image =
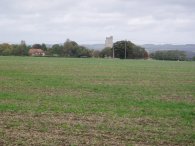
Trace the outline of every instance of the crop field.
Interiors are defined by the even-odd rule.
[[[139,60],[99,59],[83,59],[61,58],[33,57],[0,57],[0,145],[19,145],[23,146],[34,145],[44,145],[55,146],[68,145],[72,146],[83,145],[117,145],[121,146],[132,145],[140,145],[144,146],[159,145],[195,145],[195,62],[167,61]]]

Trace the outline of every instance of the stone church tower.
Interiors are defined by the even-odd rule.
[[[105,43],[105,47],[107,47],[112,48],[113,46],[113,36],[109,36],[111,37],[106,37]]]

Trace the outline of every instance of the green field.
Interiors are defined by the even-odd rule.
[[[0,145],[49,145],[53,146],[64,145],[162,145],[195,145],[195,62],[158,61],[146,60],[92,59],[50,58],[42,57],[0,57]]]

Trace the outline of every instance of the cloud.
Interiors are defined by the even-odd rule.
[[[195,36],[195,31],[193,28],[195,24],[195,12],[194,8],[195,4],[194,0],[136,0],[111,0],[107,1],[103,0],[81,0],[83,1],[75,0],[1,0],[0,3],[0,42],[9,42],[16,43],[23,39],[30,43],[42,42],[49,43],[58,43],[63,42],[68,38],[79,42],[80,43],[103,43],[106,36],[113,35],[115,40],[128,39],[134,41],[139,44],[148,43],[195,43],[193,39]]]

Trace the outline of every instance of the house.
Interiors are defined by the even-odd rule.
[[[45,52],[41,49],[37,49],[31,48],[33,49],[30,49],[28,53],[29,53],[30,56],[45,56]]]

